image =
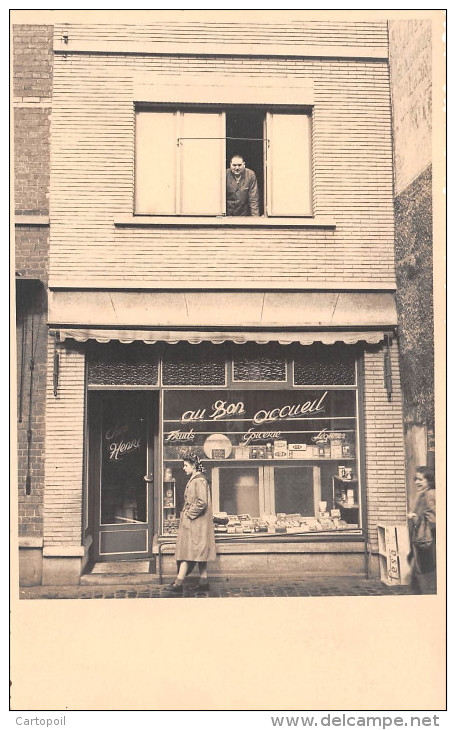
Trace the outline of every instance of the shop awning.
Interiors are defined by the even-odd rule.
[[[360,341],[364,341],[370,344],[375,344],[384,339],[384,331],[361,331],[351,332],[345,331],[281,332],[269,331],[265,332],[241,331],[180,331],[160,330],[156,331],[138,330],[101,330],[80,328],[82,329],[59,329],[59,340],[72,339],[81,342],[89,340],[95,340],[100,343],[106,343],[112,340],[128,343],[136,341],[141,341],[147,344],[154,344],[158,342],[166,342],[170,344],[175,344],[181,341],[197,344],[208,342],[219,344],[228,341],[238,344],[244,344],[248,342],[263,344],[274,342],[284,345],[296,342],[303,345],[308,345],[318,342],[325,344],[333,344],[337,342],[342,342],[346,344],[354,344]]]
[[[225,291],[221,292],[187,291],[150,292],[132,291],[84,291],[61,290],[50,292],[49,309],[49,326],[59,331],[61,341],[69,338],[79,341],[96,340],[103,343],[114,339],[123,342],[142,341],[146,343],[187,341],[194,344],[206,341],[218,344],[226,341],[267,343],[273,341],[285,344],[296,342],[309,345],[317,341],[329,344],[340,341],[350,344],[360,341],[375,343],[381,341],[385,330],[391,330],[397,323],[394,293],[386,291],[345,292],[317,291],[298,292],[292,291],[253,292]]]

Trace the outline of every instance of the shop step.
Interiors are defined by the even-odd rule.
[[[118,560],[120,561],[98,562],[94,564],[90,572],[93,574],[119,573],[123,574],[138,573],[150,573],[152,568],[154,571],[154,561],[148,560]]]
[[[158,575],[149,573],[89,573],[81,576],[80,581],[80,585],[90,586],[99,585],[143,585],[158,584]]]
[[[134,561],[122,561],[100,562],[94,564],[90,572],[81,576],[80,585],[110,585],[115,584],[132,585],[158,583],[158,576],[155,572],[155,560],[136,560]]]

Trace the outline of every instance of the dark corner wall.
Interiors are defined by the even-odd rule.
[[[424,19],[388,21],[388,31],[391,97],[393,128],[394,171],[395,251],[401,380],[403,389],[404,431],[406,450],[408,494],[411,501],[415,497],[414,474],[417,465],[434,465],[435,459],[433,262],[432,199],[432,21]]]

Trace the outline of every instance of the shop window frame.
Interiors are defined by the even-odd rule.
[[[363,385],[359,372],[362,372],[361,355],[357,354],[355,359],[356,385],[350,386],[339,385],[331,386],[308,386],[299,389],[301,392],[318,388],[340,391],[354,391],[355,399],[355,426],[354,430],[355,440],[355,451],[354,462],[358,479],[358,522],[357,527],[318,533],[312,532],[299,532],[299,538],[303,541],[319,539],[323,540],[336,541],[360,538],[367,541],[367,511],[365,490],[366,484],[364,423],[364,402],[361,390]],[[321,496],[321,466],[337,461],[344,461],[344,457],[340,459],[322,459],[320,464],[315,464],[316,459],[309,459],[308,463],[289,460],[275,460],[270,464],[250,460],[238,461],[234,460],[215,462],[211,459],[202,459],[208,462],[211,476],[214,468],[229,464],[234,468],[243,464],[259,468],[287,466],[317,466],[320,494]],[[164,434],[165,430],[164,411],[164,403],[165,393],[176,388],[161,388],[160,399],[160,430],[159,445],[160,451],[159,462],[163,471],[165,463],[177,464],[181,459],[164,459]],[[269,490],[272,494],[259,495],[260,503],[274,504],[274,489],[265,482],[264,489]],[[280,541],[298,537],[294,532],[289,534],[268,534],[268,539],[274,539]],[[171,536],[163,531],[163,524],[160,523],[159,538],[168,540]],[[277,391],[266,382],[262,384],[261,391]],[[228,392],[234,389],[234,385],[219,389]],[[236,387],[236,390],[251,390],[251,388]],[[267,479],[273,482],[272,471]],[[182,444],[183,448],[192,448],[187,444]],[[299,390],[295,386],[286,390]],[[217,388],[204,388],[204,390],[217,390]],[[223,541],[226,536],[216,536]],[[315,492],[315,469],[314,471],[314,494]],[[249,535],[244,535],[244,539],[249,540]],[[194,390],[187,386],[186,391]]]
[[[367,517],[366,483],[365,424],[364,401],[364,352],[360,347],[354,351],[355,361],[355,385],[331,385],[293,386],[292,378],[287,386],[280,382],[277,387],[287,390],[303,391],[323,387],[328,390],[356,390],[356,463],[359,483],[360,521],[359,531],[341,531],[337,533],[306,533],[299,536],[302,541],[316,540],[343,541],[362,538],[366,541],[368,528]],[[163,446],[163,397],[165,391],[189,389],[189,385],[175,386],[162,386],[162,362],[163,354],[160,350],[158,361],[159,365],[159,381],[157,385],[107,385],[91,384],[86,380],[86,390],[95,394],[108,390],[116,390],[120,391],[139,390],[159,391],[158,402],[158,411],[159,423],[155,438],[154,456],[155,468],[155,487],[153,491],[154,533],[161,541],[170,537],[162,532],[161,515],[161,491],[158,486],[161,482],[164,461]],[[85,426],[85,458],[87,483],[95,478],[93,471],[94,465],[89,463],[88,435],[94,424],[93,404],[90,409],[87,401],[87,418]],[[258,384],[238,382],[230,383],[228,378],[225,386],[191,386],[192,390],[247,390],[251,388],[258,388]],[[93,507],[89,504],[93,496],[88,488],[85,510],[91,513],[91,520],[88,524],[85,516],[83,531],[89,541],[93,530]],[[287,353],[287,372],[292,375],[294,358],[292,348]],[[276,390],[275,384],[268,381],[261,383],[261,390]],[[271,540],[282,541],[294,536],[276,534],[276,536],[270,536]],[[230,357],[226,356],[226,367],[229,373]],[[222,540],[222,535],[216,538]]]

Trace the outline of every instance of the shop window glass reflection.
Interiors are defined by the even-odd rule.
[[[275,510],[276,514],[283,513],[287,514],[298,513],[302,516],[308,517],[315,516],[314,489],[313,469],[310,467],[275,467],[274,472],[275,494]]]
[[[225,469],[221,468],[219,474],[219,478],[220,510],[232,515],[240,515],[247,514],[253,517],[260,517],[259,496],[259,490],[258,469],[250,468],[229,468]]]

